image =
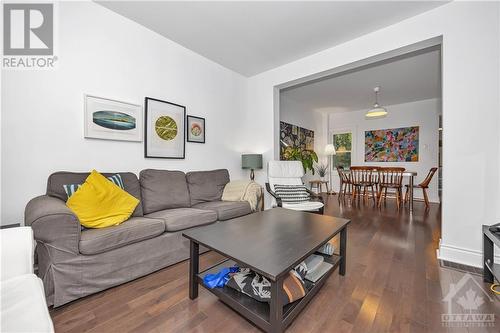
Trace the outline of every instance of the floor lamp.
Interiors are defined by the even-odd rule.
[[[335,146],[332,144],[327,144],[324,151],[325,155],[330,156],[330,175],[330,190],[328,193],[328,194],[333,195],[337,194],[333,189],[333,181],[332,177],[333,169],[333,156],[337,154],[336,153]]]

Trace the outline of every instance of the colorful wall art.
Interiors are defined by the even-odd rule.
[[[145,157],[150,158],[160,158],[185,159],[185,129],[186,109],[184,106],[152,98],[146,97],[145,100],[146,119],[145,148]]]
[[[111,140],[138,141],[142,141],[143,117],[142,106],[89,95],[85,95],[85,112],[84,116],[85,120],[84,137],[91,138]]]
[[[409,127],[389,129],[375,130],[365,131],[365,162],[417,162],[419,157],[419,126]]]
[[[204,118],[188,115],[187,118],[187,140],[188,142],[201,143],[205,143],[205,120]]]
[[[283,152],[286,147],[290,146],[294,147],[298,147],[305,150],[314,150],[314,131],[310,130],[294,125],[283,122],[280,122],[280,159],[283,160]]]

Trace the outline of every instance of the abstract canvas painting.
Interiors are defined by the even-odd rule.
[[[85,120],[84,137],[91,138],[113,140],[136,141],[142,141],[143,117],[142,112],[142,106],[94,96],[85,95],[85,112],[84,116]]]
[[[375,130],[365,131],[365,162],[417,162],[419,157],[419,129],[418,125],[413,127],[409,127],[389,129]]]
[[[280,159],[283,160],[283,152],[285,148],[289,146],[294,147],[298,147],[305,150],[314,150],[314,131],[284,122],[280,122]]]
[[[145,139],[145,158],[160,158],[185,159],[185,127],[186,109],[184,106],[152,98],[146,96],[145,101],[145,120],[146,124]]]

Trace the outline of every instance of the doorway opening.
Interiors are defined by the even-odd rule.
[[[304,149],[314,150],[318,156],[317,166],[328,165],[330,185],[338,192],[340,188],[340,177],[336,170],[337,166],[348,170],[351,166],[402,167],[414,175],[402,184],[403,191],[414,182],[413,197],[419,206],[426,197],[431,204],[440,204],[442,196],[442,132],[441,37],[426,41],[334,69],[276,87],[275,95],[276,105],[275,112],[277,139],[275,146],[277,159],[283,159],[283,149],[291,145]],[[388,111],[388,115],[370,120],[365,116],[375,102],[373,91],[374,87],[379,87],[376,103]],[[325,146],[333,144],[336,152],[334,156],[324,154]],[[304,182],[319,178],[313,170],[308,170]],[[427,183],[426,178],[434,167],[439,170]]]

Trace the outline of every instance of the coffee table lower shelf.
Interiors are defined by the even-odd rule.
[[[201,272],[197,275],[198,283],[215,295],[223,302],[263,330],[266,331],[271,331],[270,314],[270,307],[268,303],[258,301],[246,295],[226,286],[222,288],[206,288],[203,282],[203,276],[219,272],[224,267],[229,267],[238,264],[229,258]],[[323,255],[325,261],[334,266],[315,283],[306,281],[306,287],[307,291],[304,297],[292,303],[283,306],[283,327],[285,328],[290,325],[293,320],[320,289],[327,279],[338,267],[341,261],[341,255],[335,254],[331,256]]]

